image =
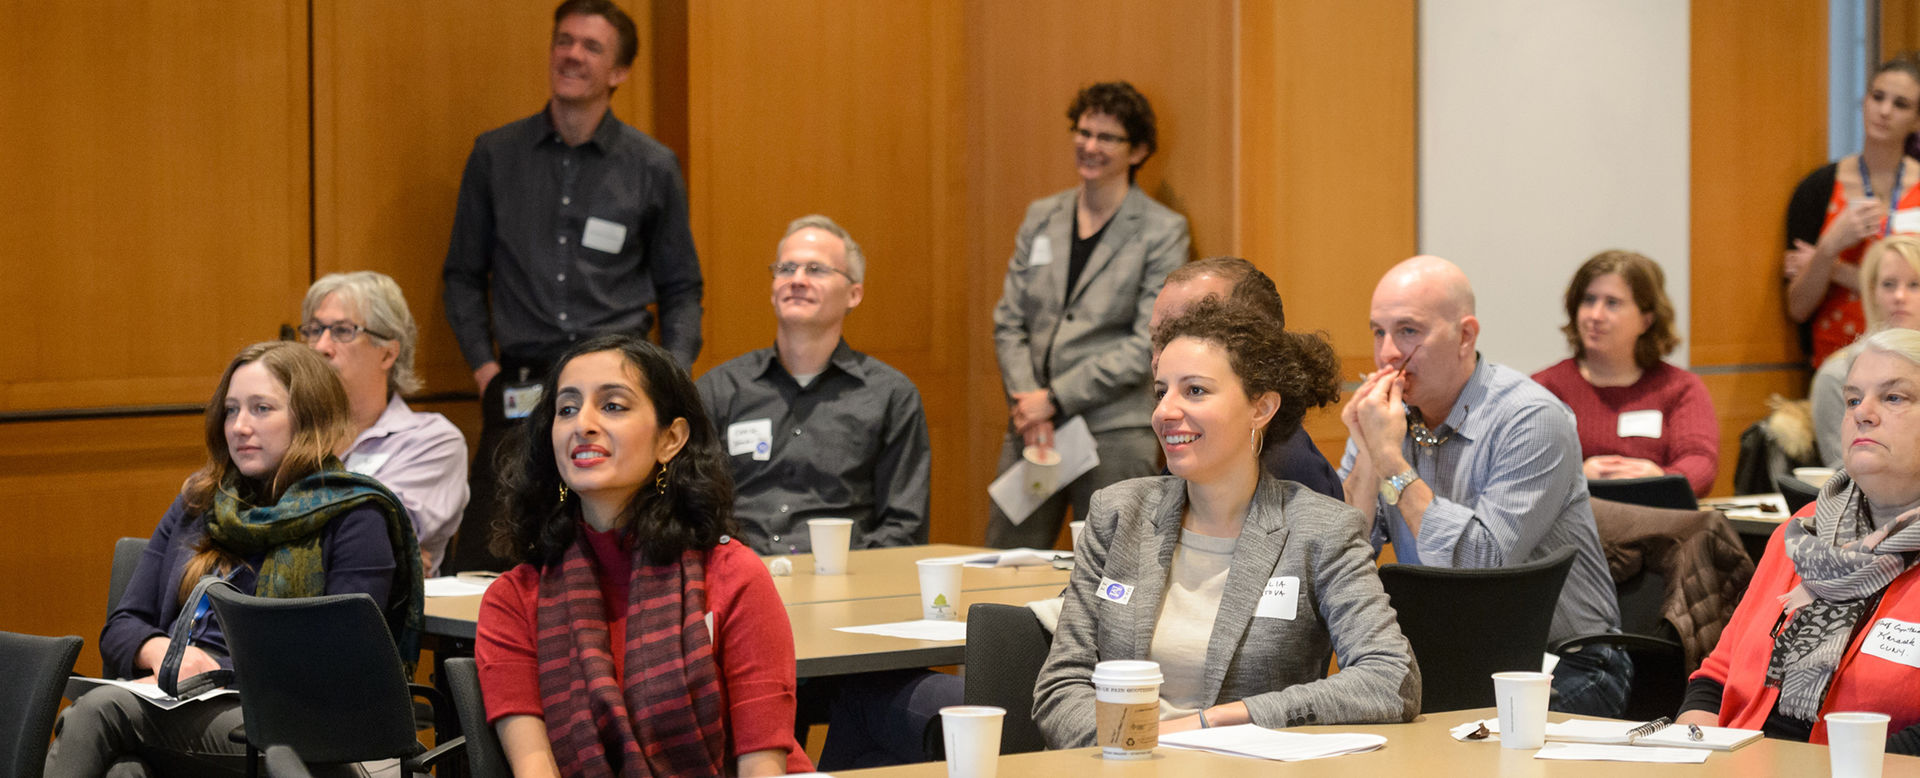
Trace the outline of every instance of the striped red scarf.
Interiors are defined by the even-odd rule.
[[[706,615],[705,551],[686,550],[674,564],[651,565],[636,548],[626,611],[624,677],[614,678],[606,613],[589,542],[582,532],[557,565],[545,568],[539,582],[537,649],[542,710],[561,774],[594,778],[653,776],[715,776],[725,774],[726,741],[719,682]]]

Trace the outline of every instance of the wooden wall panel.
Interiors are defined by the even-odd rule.
[[[1239,242],[1241,254],[1273,277],[1285,301],[1289,330],[1327,332],[1340,356],[1345,380],[1371,369],[1371,339],[1365,324],[1373,288],[1384,271],[1417,251],[1417,7],[1414,0],[1372,0],[1352,3],[1243,3],[1239,28]],[[1336,464],[1347,437],[1335,406],[1311,413],[1305,426]]]
[[[476,135],[539,111],[549,97],[548,62],[552,4],[503,0],[388,3],[369,0],[326,0],[314,6],[315,274],[373,269],[393,276],[405,292],[422,334],[416,364],[431,392],[472,391],[471,373],[461,356],[443,312],[441,275],[462,171]],[[626,0],[621,4],[635,20],[642,46],[627,83],[615,92],[613,113],[644,132],[653,125],[650,7],[648,0]],[[290,323],[298,314],[297,302],[279,314]]]
[[[1880,13],[1879,24],[1880,60],[1884,60],[1900,53],[1920,50],[1920,0],[1877,0]]]
[[[1786,204],[1796,183],[1826,161],[1826,3],[1813,0],[1759,4],[1722,0],[1694,0],[1691,7],[1691,325],[1690,359],[1695,366],[1734,366],[1735,371],[1707,376],[1720,420],[1722,441],[1719,477],[1713,494],[1728,494],[1737,460],[1739,433],[1765,415],[1767,395],[1805,396],[1807,373],[1782,366],[1803,362],[1792,324],[1784,312],[1781,268]]]
[[[203,401],[215,375],[240,345],[274,336],[280,313],[306,284],[307,208],[306,3],[281,2],[125,2],[107,10],[93,4],[8,3],[0,7],[0,144],[8,153],[0,182],[0,242],[8,256],[0,271],[0,411]]]
[[[963,490],[972,487],[954,466],[965,459],[967,364],[965,235],[958,161],[963,153],[965,110],[960,56],[962,33],[958,2],[821,1],[772,4],[694,2],[688,8],[688,60],[692,219],[706,274],[706,343],[696,373],[774,341],[768,265],[789,220],[808,213],[824,213],[847,228],[868,256],[864,301],[848,318],[845,336],[849,344],[907,373],[922,392],[933,446],[933,540],[978,540],[955,521]]]
[[[993,478],[1006,424],[1006,408],[991,339],[991,310],[998,298],[1017,230],[1029,202],[1075,185],[1066,109],[1078,88],[1097,81],[1128,80],[1152,101],[1158,124],[1159,150],[1140,171],[1140,186],[1156,199],[1189,217],[1195,257],[1236,251],[1234,41],[1235,3],[1223,0],[1170,5],[1143,0],[1020,3],[979,0],[967,4],[967,207],[966,211],[967,325],[959,335],[967,344],[967,462],[954,472],[966,480],[965,501],[959,505],[968,541],[983,539],[988,509],[985,485]]]
[[[1782,266],[1785,206],[1798,180],[1826,161],[1826,3],[1812,0],[1759,4],[1722,0],[1694,0],[1691,23],[1691,282],[1693,293],[1690,354],[1694,365],[1786,364],[1803,360],[1783,304]]]

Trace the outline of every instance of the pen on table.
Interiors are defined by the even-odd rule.
[[[1671,718],[1663,716],[1630,729],[1627,733],[1627,741],[1630,745],[1639,738],[1650,735],[1667,726],[1672,722]]]
[[[1688,731],[1687,736],[1690,741],[1699,742],[1704,739],[1704,733],[1699,725],[1695,724],[1688,724]]]

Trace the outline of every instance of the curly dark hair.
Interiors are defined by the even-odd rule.
[[[1630,289],[1635,306],[1643,312],[1652,314],[1650,327],[1638,337],[1634,346],[1634,361],[1641,370],[1652,369],[1681,342],[1674,329],[1675,311],[1664,289],[1664,272],[1657,262],[1639,253],[1623,250],[1608,250],[1591,257],[1577,271],[1565,293],[1564,302],[1568,322],[1561,329],[1572,349],[1576,360],[1584,360],[1585,352],[1578,322],[1579,309],[1587,290],[1596,279],[1609,274],[1619,274]]]
[[[1138,170],[1157,150],[1157,133],[1155,116],[1148,100],[1127,81],[1094,83],[1078,92],[1066,112],[1071,128],[1076,127],[1081,116],[1089,111],[1110,115],[1120,122],[1128,134],[1128,143],[1146,148],[1148,153],[1139,164],[1130,165],[1129,182],[1133,181]]]
[[[560,476],[552,443],[558,379],[565,366],[582,355],[608,351],[619,351],[640,376],[641,387],[654,407],[656,422],[664,428],[679,418],[687,422],[690,439],[669,464],[665,493],[642,487],[623,512],[626,536],[637,539],[655,564],[668,564],[687,549],[711,549],[725,535],[735,535],[732,470],[691,378],[663,348],[636,336],[615,334],[596,337],[577,344],[560,357],[542,383],[541,398],[508,446],[503,473],[501,513],[494,518],[491,551],[505,559],[543,566],[554,564],[575,540],[581,519],[579,499],[559,500]]]
[[[1183,313],[1164,323],[1153,339],[1153,349],[1156,355],[1174,340],[1185,337],[1216,344],[1226,352],[1230,366],[1251,399],[1272,390],[1281,396],[1281,405],[1262,434],[1267,444],[1274,444],[1298,429],[1308,409],[1331,405],[1339,400],[1338,359],[1324,333],[1309,334],[1284,331],[1269,316],[1243,303],[1209,297],[1190,305]]]

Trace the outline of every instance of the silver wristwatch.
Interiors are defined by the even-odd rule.
[[[1407,470],[1382,481],[1379,488],[1380,499],[1387,504],[1396,506],[1403,493],[1404,489],[1420,478],[1414,468],[1409,467]]]

